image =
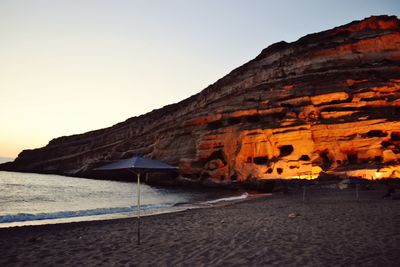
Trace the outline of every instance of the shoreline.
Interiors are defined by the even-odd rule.
[[[138,211],[132,211],[130,212],[126,212],[103,214],[87,216],[82,216],[48,219],[32,220],[0,223],[0,229],[4,229],[18,227],[24,227],[48,225],[59,224],[64,224],[97,221],[103,221],[125,219],[132,219],[138,217]],[[140,210],[140,217],[156,216],[161,214],[174,213],[195,209],[200,209],[218,207],[237,204],[241,202],[250,201],[254,199],[270,196],[273,195],[268,193],[250,194],[246,193],[246,197],[242,198],[243,194],[236,197],[235,196],[213,200],[196,203],[175,205],[170,207],[145,210]]]
[[[372,190],[361,191],[359,201],[354,198],[354,190],[318,189],[309,191],[307,200],[302,203],[302,190],[295,190],[288,194],[274,194],[269,197],[258,198],[231,204],[142,217],[141,245],[137,245],[137,220],[131,218],[110,220],[8,228],[0,229],[0,249],[3,253],[0,262],[1,266],[26,265],[32,266],[51,265],[97,265],[180,266],[184,265],[207,266],[255,265],[296,266],[346,266],[350,265],[363,266],[396,266],[400,260],[400,232],[398,228],[400,224],[400,201],[382,198],[383,188],[378,187]]]

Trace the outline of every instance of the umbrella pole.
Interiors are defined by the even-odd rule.
[[[140,245],[140,173],[138,173],[137,176],[137,203],[138,219],[137,228],[138,226],[137,233],[137,244]]]

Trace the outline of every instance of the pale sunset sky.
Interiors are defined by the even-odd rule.
[[[138,1],[108,0],[0,0],[0,157],[16,157],[20,151],[45,146],[52,138],[79,133],[111,126],[127,119],[184,99],[200,91],[237,67],[257,56],[263,48],[282,40],[292,42],[307,34],[328,29],[373,15],[386,14],[400,16],[400,0],[298,0],[165,0],[161,1],[149,0]]]

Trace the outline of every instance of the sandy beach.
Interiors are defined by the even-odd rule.
[[[359,202],[355,198],[354,190],[350,189],[345,190],[314,188],[307,192],[307,199],[303,204],[301,190],[285,194],[278,193],[266,197],[226,206],[191,210],[142,218],[142,244],[137,246],[136,218],[105,221],[88,222],[0,229],[0,266],[190,266],[358,266],[398,266],[400,259],[400,200],[383,199],[384,188],[361,191]]]

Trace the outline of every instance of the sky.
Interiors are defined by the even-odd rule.
[[[182,100],[200,91],[237,67],[256,57],[266,47],[281,40],[292,42],[307,34],[325,30],[373,15],[386,14],[400,16],[400,2],[396,0],[297,0],[159,0],[108,0],[0,0],[0,157],[15,157],[24,149],[32,149],[44,146],[53,138],[108,127],[127,119]]]

